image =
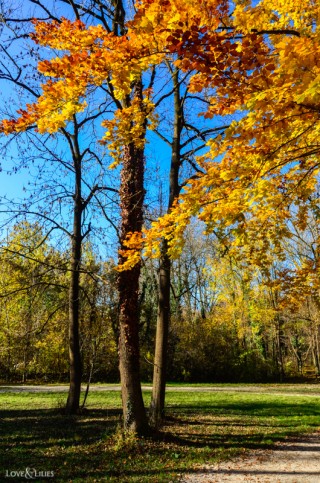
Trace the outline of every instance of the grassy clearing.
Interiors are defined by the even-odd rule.
[[[1,418],[0,447],[0,481],[5,475],[5,471],[20,471],[28,467],[41,471],[55,471],[54,481],[97,481],[149,483],[174,481],[182,473],[202,464],[225,459],[253,448],[267,447],[288,435],[315,430],[320,424],[319,386],[303,386],[304,395],[292,397],[294,386],[281,386],[281,393],[288,391],[288,395],[278,395],[273,393],[274,388],[264,385],[262,394],[238,392],[229,390],[221,392],[167,392],[168,418],[167,423],[157,440],[145,439],[140,441],[129,435],[123,435],[120,430],[121,406],[120,392],[93,392],[89,395],[87,412],[78,417],[65,417],[57,410],[65,401],[66,393],[16,393],[0,394],[0,414]],[[145,392],[146,405],[150,399],[150,392]]]

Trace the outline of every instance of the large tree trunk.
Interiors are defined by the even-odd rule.
[[[139,286],[140,264],[137,264],[134,268],[120,272],[118,278],[119,304],[119,353],[123,411],[125,429],[144,435],[148,430],[147,418],[142,396],[140,377],[139,327]],[[144,155],[142,149],[137,149],[133,143],[124,147],[123,164],[121,175],[120,200],[121,216],[120,248],[124,248],[123,243],[130,232],[141,232],[143,220],[144,182]],[[139,81],[134,90],[134,95],[142,100],[142,85]],[[119,259],[120,263],[124,261],[120,253]]]
[[[171,261],[168,255],[168,248],[166,240],[162,240],[162,246],[159,273],[157,327],[156,334],[152,396],[150,408],[150,420],[153,427],[159,427],[164,416],[165,398],[166,376],[168,341],[170,318],[170,297],[171,275]],[[170,172],[170,179],[168,213],[173,205],[174,200],[179,194],[180,190],[179,181],[179,171],[181,164],[180,145],[182,126],[182,107],[180,95],[178,70],[176,69],[173,74],[174,94],[174,126]]]
[[[73,232],[71,244],[71,277],[69,291],[69,353],[70,375],[70,383],[68,397],[66,407],[67,414],[76,414],[79,410],[82,371],[79,336],[79,289],[81,261],[82,237],[81,233],[82,217],[82,212],[83,208],[81,194],[81,158],[79,154],[78,158],[74,158],[75,176],[75,190],[74,201],[73,224]]]

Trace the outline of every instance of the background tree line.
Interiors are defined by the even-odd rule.
[[[292,297],[299,286],[294,282],[288,288],[288,278],[280,284],[282,274],[291,266],[291,276],[295,276],[311,250],[310,231],[299,235],[298,241],[288,243],[286,259],[275,263],[268,274],[239,263],[227,254],[221,257],[222,245],[215,239],[202,237],[199,225],[194,224],[188,229],[186,247],[183,255],[173,263],[171,292],[172,321],[170,329],[168,353],[168,380],[200,382],[260,382],[284,380],[289,378],[314,377],[320,373],[319,308],[317,297],[311,293],[304,295],[299,303],[292,304]],[[7,382],[26,382],[30,381],[59,382],[68,381],[68,272],[65,268],[69,254],[59,250],[46,238],[39,223],[22,222],[13,228],[1,245],[0,315],[2,322],[0,329],[1,350],[0,357],[0,378]],[[117,343],[118,333],[118,296],[114,289],[115,278],[114,261],[102,262],[88,241],[84,250],[84,259],[80,281],[80,343],[83,366],[83,382],[119,382]],[[154,343],[157,313],[157,274],[159,263],[149,260],[143,266],[140,288],[140,300],[141,373],[143,381],[152,381]]]

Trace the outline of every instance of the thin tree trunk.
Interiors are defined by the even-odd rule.
[[[279,377],[279,382],[283,382],[285,376],[284,365],[284,356],[283,351],[284,347],[283,336],[284,338],[283,329],[283,322],[280,317],[279,315],[277,318],[277,343],[278,357]]]
[[[153,427],[159,427],[164,415],[166,378],[167,360],[167,353],[169,329],[170,317],[170,289],[171,261],[167,254],[167,244],[164,239],[162,242],[162,255],[160,261],[158,293],[158,306],[155,351],[154,362],[153,385],[152,396],[150,408],[150,421]]]
[[[88,377],[87,384],[81,408],[82,411],[84,409],[89,392],[95,361],[97,355],[98,345],[96,338],[94,337],[91,342],[91,351],[87,349],[89,353],[88,358],[89,356],[88,365]],[[92,297],[88,327],[90,336],[94,333],[94,327],[97,321],[98,292],[98,287],[95,283]]]
[[[139,434],[145,434],[148,430],[147,418],[142,396],[140,376],[139,325],[139,279],[141,267],[140,263],[131,269],[120,272],[118,278],[119,304],[119,364],[121,381],[124,428]],[[141,232],[143,220],[144,182],[144,155],[142,149],[137,149],[133,143],[124,147],[123,163],[121,175],[120,200],[121,217],[120,248],[124,249],[124,242],[130,232]],[[138,82],[134,89],[134,96],[142,100],[142,83]],[[120,263],[124,261],[120,251],[119,259]]]
[[[94,363],[93,360],[90,365],[90,367],[88,379],[84,396],[81,408],[83,410],[85,406],[86,402],[89,392],[92,377],[93,373]]]
[[[164,416],[166,379],[167,357],[168,342],[170,318],[170,296],[171,274],[171,261],[168,255],[168,246],[166,240],[162,240],[162,245],[159,274],[158,293],[158,306],[155,350],[152,398],[150,408],[150,419],[152,426],[156,428],[160,426]],[[179,86],[179,77],[177,68],[173,73],[174,95],[174,126],[170,172],[170,177],[168,213],[173,205],[174,200],[179,194],[180,190],[179,181],[179,170],[181,165],[180,146],[180,142],[182,127],[182,109]]]
[[[79,330],[79,290],[81,261],[82,239],[81,231],[82,219],[82,214],[83,208],[81,194],[81,157],[78,151],[74,156],[75,178],[75,190],[74,201],[73,224],[73,232],[71,244],[71,277],[69,291],[69,353],[70,375],[70,381],[68,397],[65,411],[69,414],[75,414],[79,411],[81,387],[82,369],[80,349]],[[75,141],[76,152],[79,147]]]

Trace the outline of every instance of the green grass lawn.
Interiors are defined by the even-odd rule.
[[[215,462],[255,448],[267,447],[286,436],[306,432],[311,432],[320,427],[320,385],[301,386],[302,395],[293,395],[294,387],[278,386],[278,391],[285,394],[279,395],[274,392],[274,386],[263,385],[263,393],[246,393],[233,391],[205,392],[167,392],[167,423],[156,440],[146,439],[139,440],[121,433],[121,397],[119,391],[91,392],[88,398],[87,409],[80,417],[64,417],[58,409],[64,405],[66,393],[14,393],[0,394],[0,482],[4,479],[6,471],[23,471],[27,467],[42,471],[55,471],[54,481],[101,481],[149,483],[174,481],[182,473],[203,464]],[[144,396],[148,406],[151,392],[146,392]],[[19,481],[9,477],[6,481]],[[49,481],[53,479],[40,479],[36,481]]]

